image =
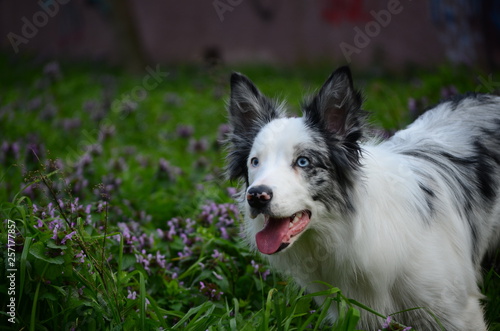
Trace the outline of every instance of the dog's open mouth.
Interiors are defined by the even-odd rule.
[[[302,232],[306,228],[310,221],[311,212],[306,210],[295,213],[291,217],[279,218],[275,218],[265,214],[265,221],[264,228],[256,234],[256,239],[257,247],[262,254],[274,254],[287,247],[290,243],[292,238]]]

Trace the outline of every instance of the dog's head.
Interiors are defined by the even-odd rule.
[[[244,206],[246,235],[250,243],[264,254],[273,254],[289,247],[307,230],[315,228],[321,231],[321,221],[325,216],[348,212],[352,207],[349,198],[349,189],[352,185],[354,175],[359,166],[360,148],[359,141],[362,136],[363,113],[360,108],[362,102],[360,93],[354,90],[349,69],[345,66],[334,72],[327,80],[318,93],[303,104],[303,118],[290,118],[285,116],[285,106],[265,97],[248,78],[235,72],[231,78],[231,95],[229,105],[229,116],[231,127],[228,142],[227,173],[231,180],[245,180],[245,190],[242,195]]]

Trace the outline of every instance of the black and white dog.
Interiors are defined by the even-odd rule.
[[[341,289],[344,294],[386,315],[408,310],[393,317],[401,323],[419,330],[440,330],[439,323],[447,330],[486,330],[480,301],[481,295],[477,285],[481,278],[480,262],[485,254],[496,247],[500,239],[500,97],[470,94],[444,102],[425,113],[406,129],[398,132],[386,141],[367,138],[364,130],[366,115],[361,109],[362,99],[360,93],[354,89],[349,68],[343,67],[333,73],[315,96],[303,104],[303,117],[285,117],[285,105],[266,98],[247,77],[237,73],[232,74],[229,108],[231,130],[228,140],[227,172],[230,179],[242,180],[241,207],[245,217],[245,236],[251,246],[267,256],[272,266],[312,292],[325,289],[318,281],[326,282]],[[363,311],[359,327],[374,331],[380,327],[382,319]],[[334,321],[338,313],[333,307],[329,314]]]

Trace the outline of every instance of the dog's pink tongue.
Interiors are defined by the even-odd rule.
[[[288,232],[290,222],[290,218],[284,218],[280,219],[270,218],[266,223],[264,229],[256,234],[256,239],[257,247],[261,253],[266,254],[273,254],[277,252],[282,243],[284,238]]]

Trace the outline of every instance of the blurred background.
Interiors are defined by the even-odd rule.
[[[144,70],[146,63],[170,63],[203,62],[289,64],[330,63],[337,65],[349,63],[356,68],[378,68],[398,70],[408,65],[431,67],[443,63],[460,63],[492,70],[500,64],[500,0],[336,0],[293,1],[275,0],[85,0],[0,0],[0,48],[11,54],[34,54],[48,58],[60,58],[101,60],[126,66],[130,70]]]
[[[312,303],[312,297],[296,294],[296,289],[270,270],[240,239],[240,215],[233,199],[238,183],[226,181],[224,141],[229,131],[225,107],[231,71],[239,71],[250,77],[264,94],[286,100],[289,114],[299,114],[302,95],[312,94],[335,68],[349,63],[355,83],[366,99],[363,108],[369,112],[377,134],[387,138],[439,101],[467,91],[500,93],[500,0],[25,0],[0,0],[0,220],[12,219],[16,224],[16,251],[21,262],[15,330],[169,329],[174,326],[182,330],[229,329],[239,330],[304,329],[308,325],[321,325],[324,314]],[[498,260],[484,261],[488,273],[481,288],[487,300],[485,312],[491,331],[500,330],[500,264]],[[7,286],[0,282],[0,311],[6,312],[10,296]],[[0,246],[7,247],[7,233],[0,225]],[[270,318],[269,327],[259,323]]]

